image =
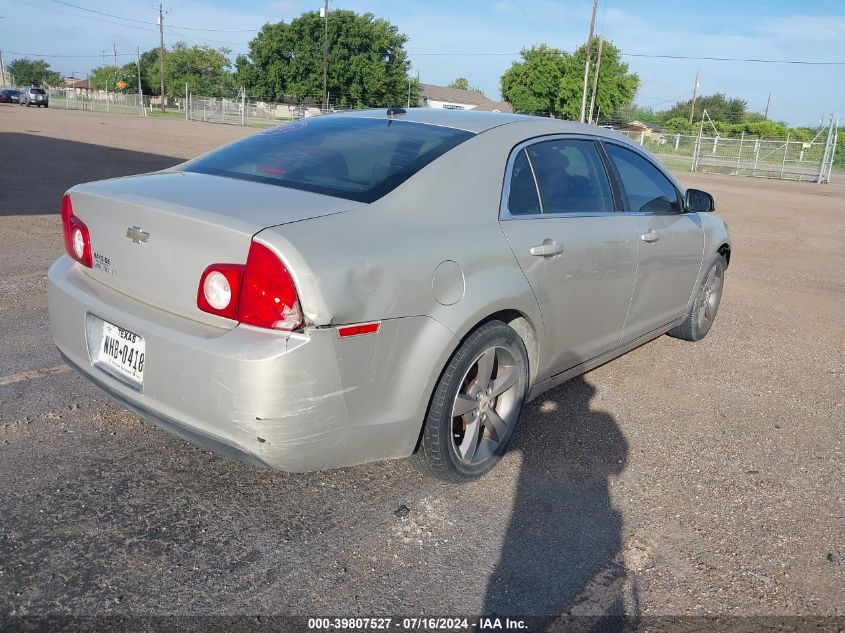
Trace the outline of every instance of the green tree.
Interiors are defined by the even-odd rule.
[[[612,42],[605,40],[602,46],[601,58],[595,104],[595,111],[610,116],[632,103],[638,89],[640,81],[638,75],[629,72],[629,66],[621,60],[620,50]],[[586,61],[586,45],[578,48],[571,57],[568,71],[561,79],[558,100],[558,113],[564,118],[575,120],[580,118],[582,100],[583,78]],[[588,88],[591,92],[595,68],[598,57],[599,41],[593,40]],[[587,107],[589,108],[591,93],[587,94]]]
[[[601,122],[606,122],[611,124],[626,123],[636,120],[647,124],[657,126],[662,124],[662,120],[659,114],[650,107],[645,107],[634,104],[630,104],[619,108],[616,112],[607,115],[602,111],[600,118]]]
[[[664,123],[664,128],[666,132],[673,133],[690,134],[693,130],[693,125],[689,123],[688,119],[683,117],[676,117],[669,120]]]
[[[165,91],[167,96],[173,98],[184,97],[186,83],[190,92],[199,96],[233,96],[237,90],[230,71],[232,64],[228,57],[230,50],[226,48],[215,49],[205,45],[188,46],[183,42],[176,42],[170,50],[165,51]],[[148,80],[151,87],[160,86],[160,68],[158,63],[153,63],[148,66]]]
[[[519,112],[538,113],[574,120],[580,118],[586,46],[580,47],[572,54],[543,45],[521,51],[522,61],[513,63],[500,79],[503,98]],[[596,99],[596,109],[608,116],[631,104],[639,85],[638,75],[629,73],[628,65],[620,61],[620,50],[610,42],[604,41]],[[592,57],[594,63],[597,57],[598,45],[596,40]]]
[[[463,77],[459,77],[450,83],[447,87],[456,89],[473,91],[483,94],[485,93],[479,88],[474,86],[470,86],[469,81]]]
[[[702,96],[697,99],[695,107],[695,113],[701,114],[705,109],[711,119],[715,121],[722,121],[726,123],[739,123],[745,120],[747,102],[737,98],[729,98],[720,92],[713,95]],[[691,99],[684,101],[680,101],[661,114],[663,120],[667,121],[674,118],[683,117],[689,118],[692,103]]]
[[[153,48],[140,54],[141,76],[141,86],[145,95],[159,95],[160,91],[160,83],[153,83],[150,78],[153,67],[158,68],[160,64],[159,59],[159,48]]]
[[[410,65],[404,46],[408,39],[386,20],[377,18],[371,13],[360,14],[346,10],[335,10],[328,14],[328,89],[330,102],[342,107],[382,106],[404,104],[408,97],[408,72]],[[249,56],[240,55],[236,60],[235,79],[238,85],[244,85],[249,93],[270,100],[281,100],[286,96],[321,103],[323,91],[323,68],[322,59],[324,22],[317,12],[307,12],[288,23],[266,24],[251,42]],[[411,103],[417,102],[417,82],[412,82]]]
[[[112,92],[137,93],[138,87],[137,67],[135,63],[128,63],[121,67],[117,68],[110,66],[100,66],[91,70],[88,77],[91,87],[96,90],[105,90]],[[121,90],[119,89],[118,84],[122,80],[126,86]]]
[[[34,85],[39,86],[50,86],[52,87],[61,86],[63,82],[60,74],[50,69],[50,65],[44,60],[34,60],[23,58],[15,60],[9,64],[6,69],[14,79],[17,85],[22,86]]]
[[[514,61],[500,79],[501,92],[504,100],[511,104],[516,112],[531,113],[540,113],[550,116],[558,116],[560,112],[558,108],[561,82],[571,70],[570,54],[541,43],[530,48],[523,48],[520,54],[523,61]]]

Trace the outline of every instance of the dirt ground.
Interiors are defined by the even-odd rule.
[[[62,191],[78,182],[162,168],[252,132],[241,128],[171,120],[0,106],[0,392],[0,615],[268,614],[333,615],[582,614],[773,616],[845,614],[845,187],[680,173],[681,182],[711,191],[735,241],[720,314],[710,335],[697,345],[663,337],[545,395],[527,407],[515,446],[492,474],[468,486],[449,486],[423,478],[403,460],[299,476],[262,470],[202,451],[126,413],[62,365],[49,337],[45,295],[45,270],[63,251],[58,211]]]

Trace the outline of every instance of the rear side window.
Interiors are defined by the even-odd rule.
[[[183,170],[266,183],[370,203],[387,194],[438,157],[473,136],[470,132],[450,128],[403,121],[341,116],[324,116],[283,125],[254,135],[189,163]]]
[[[658,213],[680,213],[682,210],[677,190],[669,179],[647,160],[634,152],[612,143],[606,143],[605,147],[619,175],[624,192],[627,198],[629,210],[635,212]]]
[[[533,144],[526,149],[536,176],[542,204],[542,212],[546,214],[553,213],[557,214],[591,212],[614,212],[614,206],[609,182],[595,143],[588,140],[555,140]]]
[[[528,215],[540,213],[540,207],[537,188],[525,149],[522,149],[516,157],[513,165],[508,204],[508,209],[512,215]]]

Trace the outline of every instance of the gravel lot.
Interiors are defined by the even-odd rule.
[[[424,479],[403,460],[299,476],[259,469],[194,448],[111,404],[83,379],[63,368],[49,338],[45,293],[45,270],[63,251],[58,210],[62,191],[78,182],[163,168],[251,132],[240,128],[171,120],[0,106],[0,292],[4,299],[0,308],[0,614],[225,614],[376,615],[536,614],[845,615],[845,362],[845,184],[815,185],[683,173],[682,182],[712,191],[735,240],[720,316],[709,337],[696,345],[664,337],[547,394],[527,407],[515,446],[490,476],[459,488]]]

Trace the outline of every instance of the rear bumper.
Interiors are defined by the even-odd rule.
[[[52,337],[67,362],[119,403],[158,426],[193,443],[252,463],[299,472],[407,456],[415,447],[434,381],[456,342],[446,327],[426,316],[386,320],[377,334],[340,340],[334,328],[315,328],[291,335],[245,326],[227,329],[202,324],[157,309],[115,291],[90,278],[65,255],[48,272],[48,302]],[[92,363],[86,332],[87,315],[93,315],[145,337],[146,354],[143,388],[133,388]]]
[[[255,454],[247,451],[242,446],[231,443],[170,418],[145,407],[125,397],[113,389],[100,378],[84,370],[60,352],[63,360],[118,404],[162,429],[195,445],[257,466],[269,466]]]

